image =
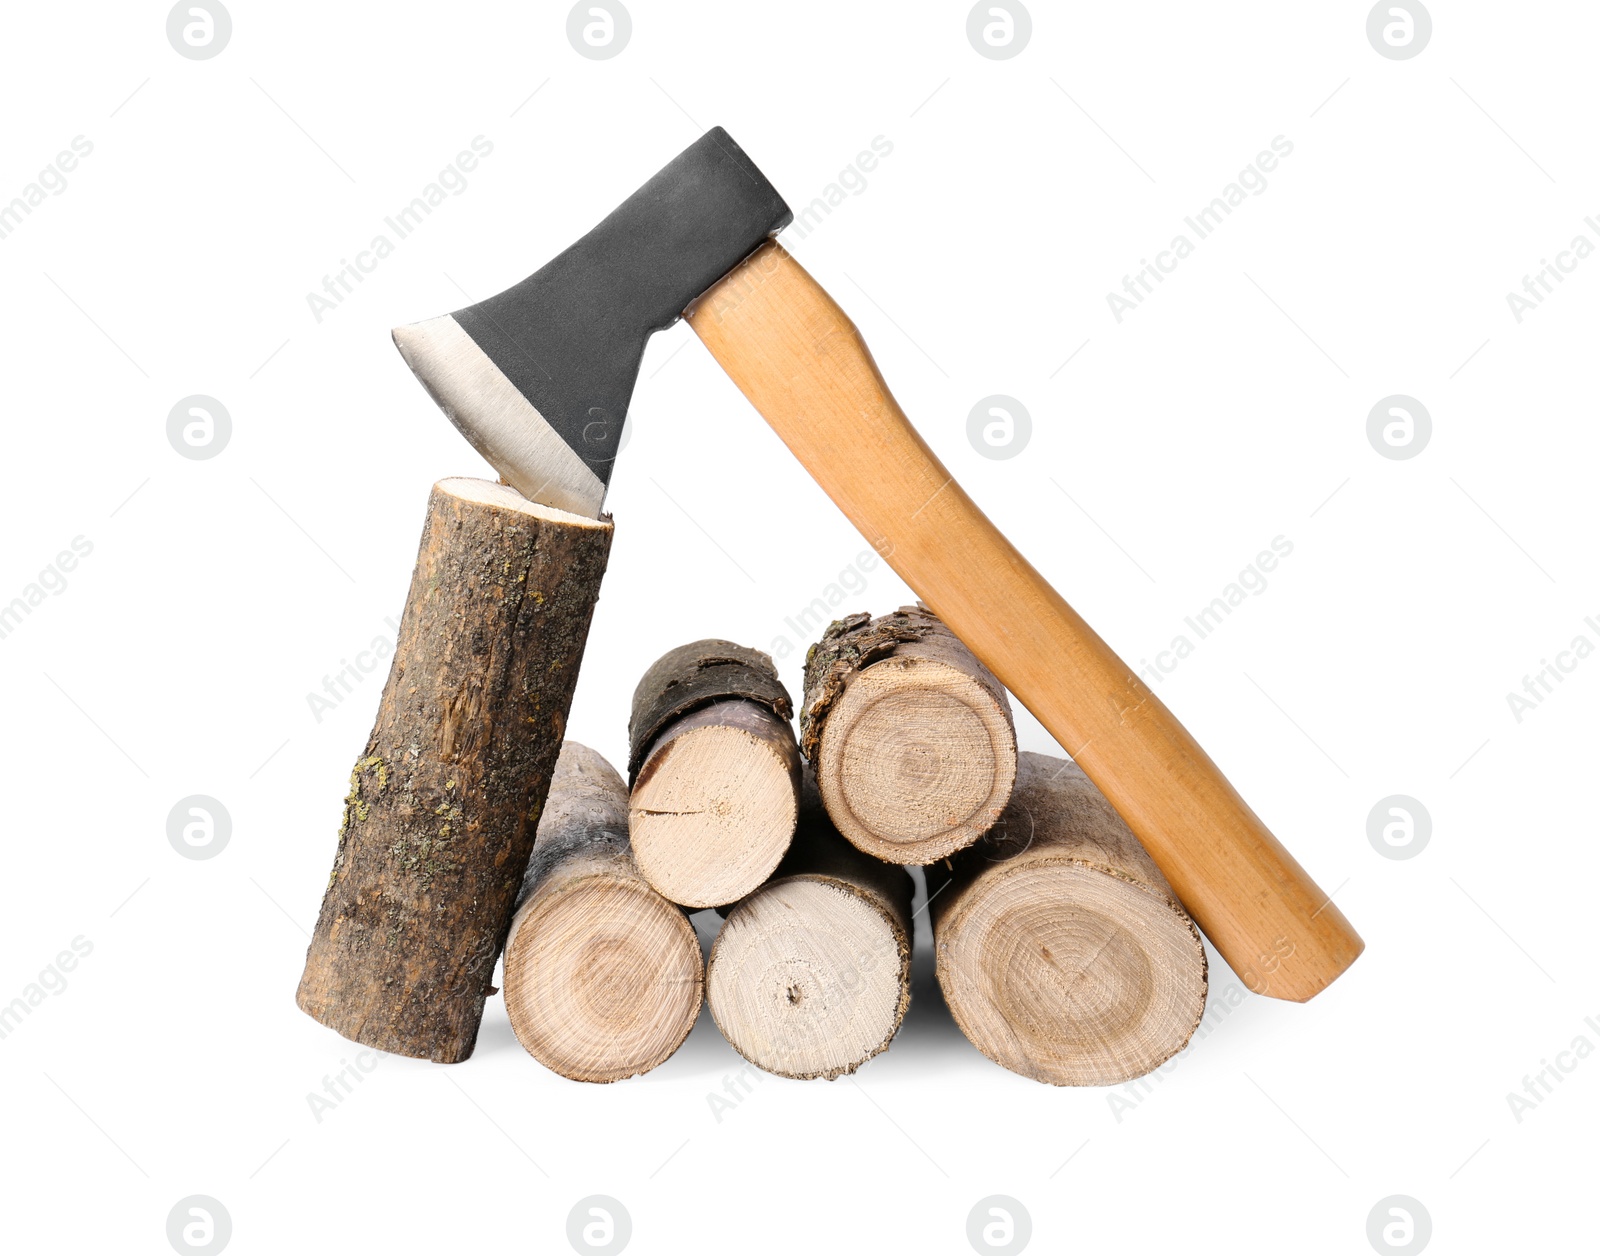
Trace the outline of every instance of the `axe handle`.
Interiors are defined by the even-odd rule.
[[[781,246],[770,240],[721,280],[686,315],[692,327],[728,374],[835,503],[922,599],[1044,725],[1116,807],[1236,974],[1256,994],[1305,1001],[1338,977],[1364,947],[1347,919],[1259,819],[1173,714],[1004,537],[954,480],[904,416],[850,318]]]

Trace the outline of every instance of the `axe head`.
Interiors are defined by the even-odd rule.
[[[651,333],[671,325],[693,301],[793,218],[787,204],[726,131],[716,126],[691,145],[581,239],[527,278],[500,294],[453,313],[392,331],[401,355],[453,423],[511,486],[533,501],[596,517],[600,515],[646,341]]]

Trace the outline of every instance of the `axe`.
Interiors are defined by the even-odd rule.
[[[1036,717],[1115,806],[1234,971],[1253,992],[1303,1002],[1334,980],[1364,949],[1351,924],[1260,820],[1172,713],[1008,541],[960,487],[907,420],[849,317],[773,237],[793,219],[782,197],[721,127],[708,131],[572,246],[524,280],[487,301],[393,332],[403,358],[465,438],[527,499],[598,518],[647,338],[683,316],[722,367],[834,502],[915,592]]]

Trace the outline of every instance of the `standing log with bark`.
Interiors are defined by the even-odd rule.
[[[841,833],[860,849],[889,862],[928,864],[970,844],[997,821],[1010,795],[1016,771],[1016,740],[1009,702],[1001,684],[933,614],[918,606],[875,619],[862,612],[832,624],[807,655],[801,729],[801,750],[814,767],[826,809]]]
[[[629,822],[634,857],[647,882],[671,901],[694,908],[719,906],[738,900],[766,880],[788,849],[797,818],[801,763],[791,723],[792,702],[767,654],[720,640],[702,640],[671,650],[648,669],[636,689],[629,728],[631,792]]]
[[[1152,860],[1102,794],[1074,763],[1028,752],[1020,756],[1016,789],[1000,823],[980,842],[927,872],[938,981],[956,1023],[979,1050],[1013,1072],[1056,1085],[1112,1085],[1147,1073],[1186,1046],[1204,1011],[1208,971],[1201,936]]]
[[[808,772],[800,822],[792,846],[770,881],[730,910],[712,948],[707,968],[707,1003],[723,1036],[743,1057],[769,1072],[792,1078],[832,1078],[852,1072],[890,1044],[909,1006],[913,881],[903,868],[878,861],[845,841],[830,822]]]
[[[373,732],[351,775],[338,847],[296,999],[303,1011],[350,1039],[384,1051],[447,1063],[470,1056],[554,768],[613,531],[609,517],[598,520],[532,503],[504,485],[473,479],[447,479],[435,484],[391,668]]]
[[[505,948],[504,997],[512,1028],[527,1052],[553,1071],[577,1081],[612,1082],[651,1070],[671,1056],[690,1032],[702,1003],[703,963],[698,938],[684,911],[650,888],[636,869],[628,841],[628,793],[622,778],[600,754],[570,740],[562,748]]]

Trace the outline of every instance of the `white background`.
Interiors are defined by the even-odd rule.
[[[1519,325],[1505,298],[1600,212],[1594,6],[1434,4],[1432,42],[1415,60],[1386,60],[1367,42],[1365,4],[1044,5],[1021,56],[990,61],[967,43],[965,4],[632,4],[633,40],[615,60],[583,59],[566,41],[564,4],[351,5],[235,1],[231,44],[215,60],[185,60],[167,43],[161,4],[11,5],[0,55],[0,200],[16,195],[79,134],[94,151],[0,246],[6,409],[0,604],[20,595],[77,535],[94,551],[0,646],[5,812],[0,1004],[18,996],[80,934],[94,950],[0,1045],[6,1241],[17,1250],[167,1252],[167,1211],[190,1193],[225,1204],[236,1251],[561,1251],[573,1203],[603,1193],[627,1207],[635,1250],[963,1251],[973,1203],[1003,1193],[1029,1211],[1035,1251],[1363,1252],[1374,1202],[1401,1193],[1425,1204],[1437,1252],[1545,1250],[1592,1228],[1596,1056],[1517,1122],[1505,1097],[1600,1019],[1591,922],[1595,868],[1593,658],[1518,723],[1505,698],[1600,615],[1591,544],[1598,260],[1588,260]],[[761,1083],[719,1123],[706,1098],[742,1065],[704,1017],[678,1055],[645,1078],[598,1088],[551,1076],[520,1051],[495,998],[472,1060],[450,1067],[389,1058],[320,1123],[306,1101],[357,1049],[298,1012],[292,998],[332,854],[345,780],[377,709],[381,672],[318,723],[306,699],[402,607],[430,483],[485,470],[393,352],[388,329],[486,297],[538,267],[714,122],[725,125],[798,209],[881,134],[894,151],[794,252],[856,319],[908,414],[980,505],[1130,662],[1152,657],[1278,534],[1294,554],[1157,689],[1368,939],[1355,968],[1308,1006],[1251,998],[1120,1115],[1104,1091],[1043,1088],[988,1063],[956,1032],[923,964],[900,1038],[852,1080]],[[569,731],[621,763],[631,687],[664,648],[704,635],[796,647],[782,667],[794,687],[805,642],[785,626],[864,546],[681,324],[650,343],[610,501],[618,532]],[[1105,297],[1280,134],[1294,153],[1138,310],[1116,323]],[[495,148],[455,195],[320,324],[305,299],[478,134]],[[1433,439],[1414,460],[1380,458],[1364,431],[1374,402],[1404,392],[1432,412]],[[234,434],[216,459],[186,461],[166,441],[168,409],[196,392],[224,402]],[[224,802],[234,835],[216,859],[184,860],[166,840],[167,811],[196,792]],[[966,439],[967,410],[995,392],[1023,401],[1035,430],[1019,457],[987,460]],[[1398,792],[1427,806],[1434,836],[1413,860],[1384,859],[1366,838],[1368,810]],[[842,611],[894,609],[908,593],[882,566]],[[1213,999],[1236,979],[1213,954]],[[1023,748],[1056,749],[1025,717]]]

